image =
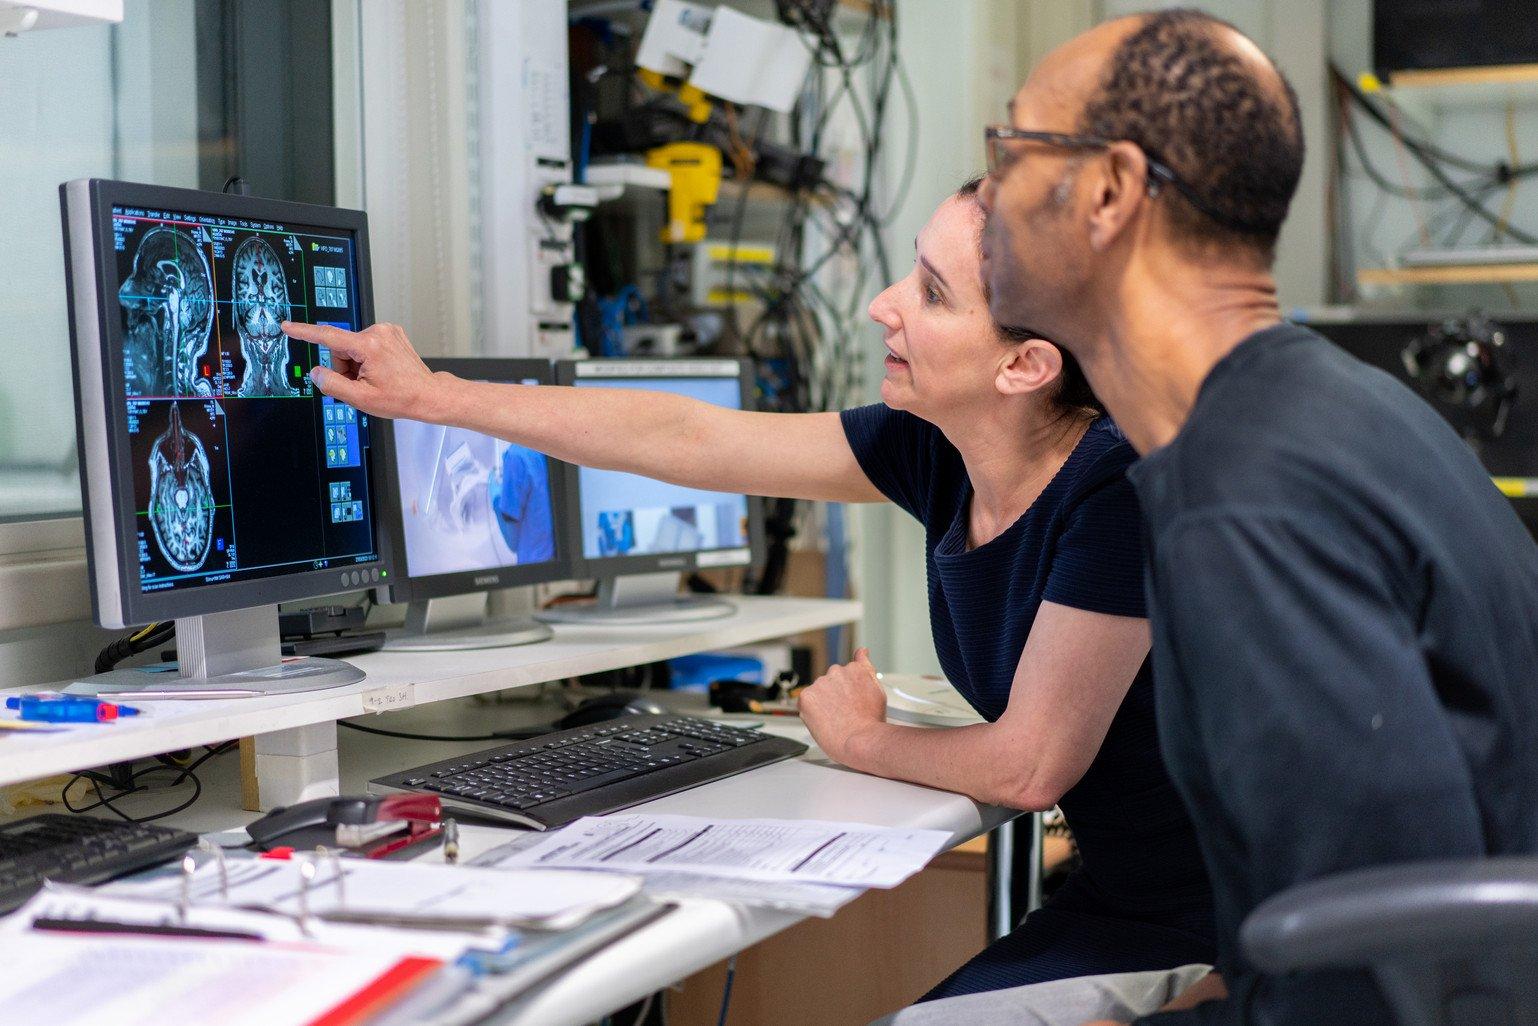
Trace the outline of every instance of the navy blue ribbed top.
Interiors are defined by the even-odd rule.
[[[945,675],[985,718],[995,721],[1006,708],[1017,665],[1039,606],[1044,601],[1112,615],[1145,617],[1143,532],[1136,498],[1125,474],[1136,454],[1109,418],[1097,419],[1031,507],[999,536],[972,550],[967,547],[971,485],[959,453],[935,426],[910,414],[875,405],[843,411],[842,422],[849,444],[866,475],[882,493],[925,525],[929,603],[934,643]],[[1202,935],[1211,932],[1210,898],[1192,824],[1165,769],[1158,746],[1150,671],[1145,661],[1088,772],[1059,802],[1083,857],[1087,889],[1104,903],[1102,911],[1164,921]]]

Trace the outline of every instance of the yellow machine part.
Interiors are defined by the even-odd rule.
[[[712,107],[712,103],[708,96],[698,88],[685,82],[670,80],[658,72],[647,69],[640,69],[637,73],[640,80],[647,86],[655,90],[675,93],[685,108],[686,117],[699,125],[708,122]]]
[[[722,175],[722,154],[716,147],[696,142],[676,142],[652,149],[646,155],[646,165],[667,171],[671,179],[668,201],[668,221],[661,233],[662,241],[669,243],[698,243],[706,237],[706,212],[717,201]]]

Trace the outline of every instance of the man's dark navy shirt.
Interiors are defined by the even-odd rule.
[[[1196,820],[1216,898],[1219,957],[1232,999],[1138,1020],[1147,1026],[1204,1023],[1244,1023],[1372,1026],[1393,1021],[1366,971],[1332,971],[1263,979],[1237,948],[1240,923],[1263,900],[1296,884],[1359,867],[1406,861],[1538,852],[1538,548],[1469,448],[1426,403],[1387,374],[1364,365],[1308,329],[1281,324],[1249,337],[1212,370],[1179,436],[1131,469],[1149,535],[1149,603],[1161,738],[1170,768]]]
[[[1095,422],[1031,507],[999,536],[972,550],[967,547],[972,486],[959,453],[935,426],[910,414],[875,405],[845,411],[841,418],[851,448],[870,481],[886,496],[925,525],[929,602],[934,644],[948,680],[991,722],[1003,714],[1029,631],[1042,601],[1119,616],[1145,617],[1143,532],[1135,495],[1124,475],[1136,454],[1108,417]],[[1209,941],[1212,933],[1211,899],[1192,825],[1160,757],[1149,667],[1144,663],[1086,774],[1060,801],[1085,866],[1076,886],[1065,890],[1084,912],[1170,927]]]

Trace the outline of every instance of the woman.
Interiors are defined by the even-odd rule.
[[[915,269],[872,301],[869,314],[884,328],[887,354],[881,404],[832,414],[782,414],[736,411],[659,393],[478,383],[428,371],[399,327],[381,324],[356,334],[322,326],[285,324],[288,335],[331,347],[335,369],[313,371],[318,388],[369,413],[451,424],[494,435],[578,464],[625,470],[698,488],[841,502],[893,501],[924,523],[933,636],[947,677],[989,722],[946,730],[919,730],[884,723],[885,702],[866,652],[818,680],[800,697],[803,719],[825,754],[855,769],[967,794],[980,801],[1029,811],[1062,807],[1081,851],[1083,866],[1043,908],[931,991],[928,999],[1081,975],[1168,968],[1213,959],[1211,902],[1193,830],[1160,759],[1155,731],[1142,586],[1141,525],[1125,471],[1135,454],[1099,408],[1073,360],[1049,342],[996,326],[989,317],[979,247],[982,219],[975,180],[944,202],[917,237]]]

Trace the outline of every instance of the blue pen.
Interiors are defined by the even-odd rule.
[[[19,712],[19,718],[25,721],[56,722],[111,722],[122,716],[136,716],[141,711],[135,707],[124,706],[87,697],[51,694],[36,695],[10,696],[6,698],[6,708]]]

